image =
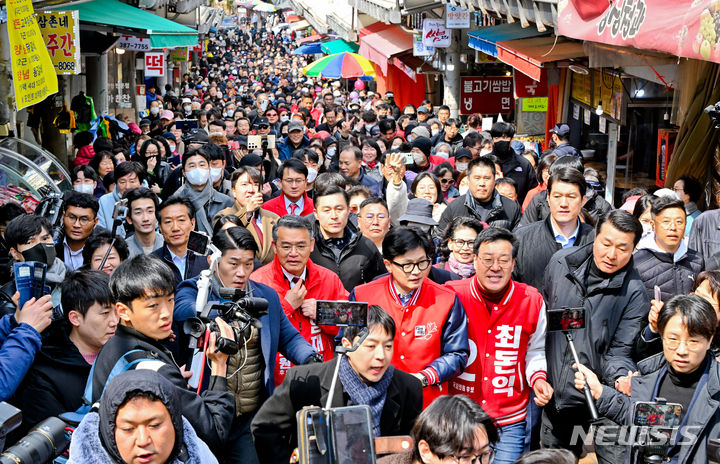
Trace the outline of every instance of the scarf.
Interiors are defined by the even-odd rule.
[[[476,273],[473,263],[460,263],[455,257],[453,253],[450,253],[447,263],[450,271],[460,276],[464,279],[471,277]]]
[[[375,168],[377,161],[377,159],[370,162],[365,162],[365,163],[369,168],[371,170]]]
[[[379,382],[371,385],[365,384],[351,367],[347,357],[343,357],[340,362],[339,373],[339,377],[344,389],[348,394],[353,404],[358,405],[366,405],[370,406],[373,425],[373,433],[375,437],[379,437],[381,433],[380,426],[380,420],[387,393],[387,389],[392,379],[394,372],[394,365],[389,367]]]
[[[212,182],[209,179],[203,190],[199,191],[196,190],[187,182],[184,189],[179,196],[183,196],[190,200],[195,208],[196,212],[195,214],[196,224],[198,231],[204,232],[210,236],[213,236],[213,229],[207,215],[205,207],[211,200],[214,189]]]
[[[67,270],[64,263],[57,257],[51,266],[49,266],[46,272],[46,281],[54,285],[61,283],[64,280]]]

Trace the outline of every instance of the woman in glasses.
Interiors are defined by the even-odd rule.
[[[434,266],[454,273],[464,279],[475,275],[475,270],[473,256],[473,248],[476,236],[484,229],[484,224],[473,218],[465,216],[460,216],[453,219],[449,224],[442,237],[439,249],[442,261]]]
[[[708,462],[707,448],[708,440],[720,436],[720,403],[717,398],[720,387],[720,365],[710,350],[717,324],[716,312],[708,301],[696,295],[680,295],[672,298],[667,302],[658,315],[657,326],[662,339],[663,352],[644,361],[649,369],[649,374],[633,377],[630,390],[631,397],[601,383],[592,371],[581,365],[575,375],[575,387],[581,391],[587,384],[595,401],[600,414],[620,424],[631,425],[643,421],[643,425],[656,425],[675,429],[669,444],[662,449],[653,451],[653,455],[667,455],[669,461],[680,464]],[[639,402],[654,402],[661,398],[669,404],[679,404],[682,408],[674,407],[672,411],[661,414],[639,415],[633,406]]]

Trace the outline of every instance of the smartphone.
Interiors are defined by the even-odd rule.
[[[413,155],[412,153],[404,153],[404,163],[407,165],[414,164],[414,160]]]
[[[331,408],[330,415],[333,447],[335,458],[334,462],[341,463],[366,464],[375,464],[375,456],[374,437],[371,426],[372,422],[369,406],[365,405]]]
[[[128,199],[122,199],[115,203],[112,215],[112,219],[124,219],[127,217],[128,209]]]
[[[338,301],[334,301],[318,300],[316,308],[316,325],[323,325],[346,326],[354,326],[365,327],[367,324],[367,315],[368,303],[360,302]]]
[[[662,301],[662,297],[660,287],[656,285],[654,287],[654,299],[659,302]]]
[[[187,248],[192,251],[198,254],[203,255],[207,255],[208,247],[210,243],[210,238],[207,234],[193,230],[190,233]]]
[[[652,426],[672,428],[680,426],[683,409],[682,405],[677,403],[651,402],[645,402],[639,401],[634,405],[633,421],[633,425],[644,426]]]
[[[46,275],[47,265],[39,262],[35,262],[33,268],[33,297],[38,299],[48,293],[49,289],[46,286]]]
[[[17,292],[19,292],[20,296],[18,303],[18,308],[22,310],[24,304],[34,296],[34,274],[35,276],[34,266],[37,262],[16,262],[13,266],[15,283]]]
[[[571,308],[551,309],[547,310],[547,332],[576,330],[585,328],[585,308],[581,307]]]
[[[270,149],[276,148],[276,139],[275,135],[269,134],[271,135],[249,135],[247,139],[248,149],[250,150],[263,148],[263,143],[266,142],[267,144],[265,148]]]
[[[193,129],[198,129],[198,119],[183,119],[175,121],[176,128],[184,132],[187,132]]]

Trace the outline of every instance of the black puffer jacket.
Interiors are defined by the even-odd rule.
[[[634,256],[635,266],[644,284],[649,299],[654,299],[654,289],[656,285],[660,288],[663,302],[674,296],[691,292],[695,278],[703,269],[703,261],[701,256],[696,252],[681,245],[685,249],[685,253],[680,252],[680,258],[675,260],[673,254],[659,250],[655,242],[654,235],[651,234],[638,243],[638,250]]]
[[[554,254],[546,270],[543,294],[548,309],[583,307],[586,311],[586,328],[573,333],[575,346],[581,363],[597,373],[603,383],[612,385],[615,379],[637,369],[631,357],[634,343],[646,321],[650,306],[642,281],[633,266],[632,257],[628,264],[609,278],[591,286],[587,286],[589,269],[593,257],[593,245],[589,244],[579,248],[566,248]],[[585,407],[585,396],[574,387],[574,371],[571,367],[574,361],[565,336],[562,332],[548,332],[546,339],[546,356],[548,364],[548,381],[555,389],[553,404],[558,410],[569,407]]]
[[[546,217],[550,214],[550,210],[547,198],[548,192],[545,190],[534,195],[525,210],[519,223],[520,226],[543,220]],[[587,200],[583,208],[588,213],[595,223],[608,212],[614,208],[609,203],[592,189],[588,188],[587,193]]]
[[[315,245],[310,257],[312,262],[330,270],[338,275],[347,291],[351,291],[357,286],[371,281],[376,277],[387,272],[383,259],[374,243],[363,235],[349,222],[345,230],[345,238],[349,241],[337,258],[320,231],[320,227],[316,223]]]
[[[512,276],[514,280],[530,285],[541,291],[546,267],[554,253],[562,249],[560,244],[556,241],[551,223],[551,218],[548,214],[545,220],[519,227],[514,233],[519,243],[516,262]],[[578,247],[594,242],[594,228],[584,223],[580,222],[576,238],[573,246]]]
[[[458,197],[450,203],[441,216],[438,227],[436,227],[436,233],[441,236],[448,225],[455,217],[463,216],[473,218],[486,223],[492,227],[505,228],[511,231],[518,223],[521,216],[521,211],[518,204],[494,191],[491,203],[486,207],[479,206],[469,190],[465,196]]]

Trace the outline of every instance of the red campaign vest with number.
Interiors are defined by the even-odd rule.
[[[450,381],[449,394],[464,394],[476,401],[500,425],[512,424],[521,421],[526,417],[530,388],[526,379],[526,353],[530,338],[536,329],[539,313],[544,307],[543,298],[536,289],[525,284],[512,281],[506,295],[497,306],[483,300],[478,291],[476,277],[455,281],[448,281],[445,285],[456,292],[467,313],[470,354],[464,373]]]
[[[392,363],[396,368],[409,373],[417,373],[421,371],[442,355],[442,330],[455,301],[456,294],[426,278],[419,290],[411,299],[407,308],[403,307],[396,293],[392,288],[391,277],[387,276],[355,288],[355,301],[379,305],[392,316],[396,325],[396,330]],[[423,402],[425,407],[441,394],[447,394],[448,384],[445,382],[439,385],[429,386],[423,389]]]

